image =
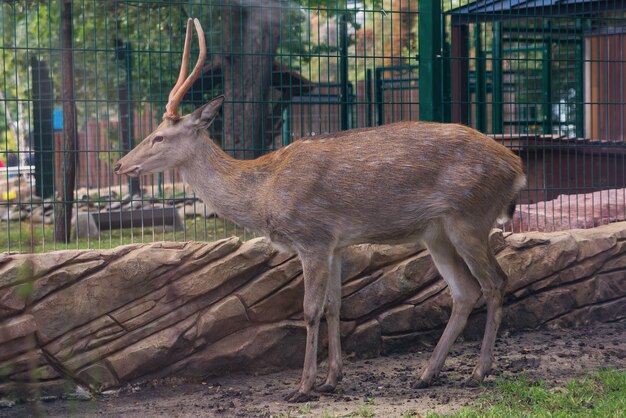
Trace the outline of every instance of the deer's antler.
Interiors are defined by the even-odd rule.
[[[190,17],[187,22],[186,36],[185,41],[181,67],[178,79],[171,91],[169,97],[164,118],[168,118],[174,120],[178,120],[181,116],[178,112],[178,108],[186,92],[201,74],[202,67],[206,57],[206,48],[204,34],[203,30],[198,19],[193,19],[197,34],[200,49],[197,62],[191,74],[185,78],[187,72],[190,55],[190,47],[192,32],[191,26],[192,20]]]

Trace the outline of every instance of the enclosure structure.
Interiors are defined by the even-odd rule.
[[[0,248],[4,250],[35,251],[63,248],[107,248],[130,242],[165,240],[209,240],[233,234],[253,236],[217,217],[194,196],[174,171],[140,179],[141,183],[114,176],[111,169],[117,159],[159,124],[169,90],[178,75],[186,18],[198,16],[205,30],[208,53],[202,76],[183,100],[183,112],[191,111],[219,93],[227,96],[223,111],[212,127],[212,137],[236,158],[252,158],[285,145],[299,137],[410,120],[457,122],[474,126],[522,155],[529,175],[529,186],[521,195],[515,230],[571,228],[624,219],[626,86],[626,6],[619,0],[440,0],[334,0],[122,1],[110,2],[58,0],[46,2],[0,1],[3,76],[0,80],[0,159],[17,165],[0,169]],[[54,231],[68,211],[104,221],[95,225],[73,222],[70,243]],[[64,173],[69,166],[76,170],[74,187]],[[72,43],[65,46],[62,41],[69,32]],[[104,224],[130,227],[105,229]],[[124,215],[134,209],[140,216]]]
[[[614,1],[475,1],[449,11],[451,27],[451,52],[449,58],[452,77],[451,95],[443,101],[451,107],[451,121],[469,124],[484,132],[489,132],[518,150],[526,160],[529,177],[529,190],[522,197],[528,202],[551,200],[562,194],[589,193],[602,189],[615,189],[625,187],[624,156],[624,122],[626,118],[624,64],[626,49],[626,4]]]

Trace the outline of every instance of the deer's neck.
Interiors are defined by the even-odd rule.
[[[179,169],[183,179],[207,205],[211,206],[220,215],[242,226],[258,231],[262,224],[262,214],[261,201],[257,198],[267,175],[266,171],[256,166],[252,161],[242,161],[232,158],[207,139],[200,152],[195,153],[188,163]]]

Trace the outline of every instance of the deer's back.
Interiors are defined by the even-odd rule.
[[[348,131],[337,134],[299,141],[266,157],[274,171],[263,197],[266,207],[269,228],[279,234],[285,227],[287,235],[293,236],[300,229],[305,233],[329,234],[340,241],[363,242],[401,241],[403,235],[409,237],[420,232],[430,221],[447,216],[462,216],[471,212],[483,213],[492,223],[516,192],[513,188],[516,178],[522,175],[521,163],[518,157],[500,144],[470,128],[459,125],[410,122],[404,122],[376,128]]]

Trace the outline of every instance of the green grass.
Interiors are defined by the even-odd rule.
[[[251,239],[253,235],[229,221],[215,218],[205,219],[203,216],[184,220],[184,230],[172,231],[166,231],[161,227],[132,228],[101,231],[100,237],[92,236],[73,240],[67,244],[54,241],[54,226],[25,221],[19,222],[0,222],[0,252],[13,251],[31,253],[39,253],[49,251],[67,249],[106,249],[133,243],[147,243],[157,241],[211,241],[235,235],[245,239]]]
[[[306,415],[307,414],[311,414],[312,410],[312,407],[309,401],[302,406],[299,409],[299,413],[302,414]]]
[[[369,403],[366,405],[359,406],[356,411],[347,416],[351,418],[372,418],[376,417],[376,414],[371,406],[371,403],[367,402]]]
[[[464,408],[451,415],[428,414],[427,418],[454,417],[452,418],[503,417],[579,417],[620,418],[626,416],[626,370],[607,370],[597,372],[586,378],[573,380],[563,387],[550,388],[543,382],[534,382],[524,378],[513,380],[498,380],[485,396],[473,407]]]

